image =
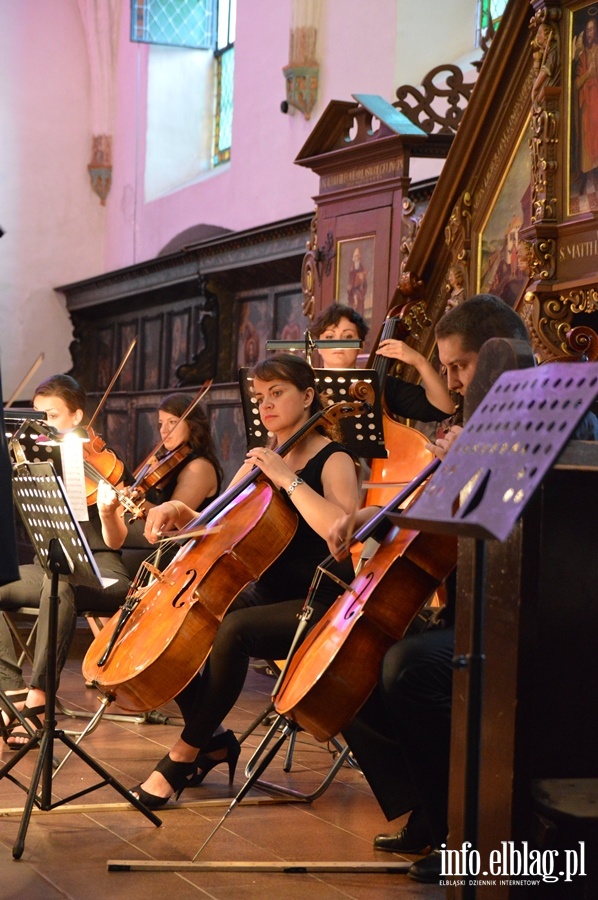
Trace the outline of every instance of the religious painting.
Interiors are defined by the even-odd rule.
[[[527,281],[527,277],[520,265],[519,245],[520,241],[520,231],[531,223],[531,163],[528,144],[528,131],[526,127],[519,142],[518,147],[480,233],[478,259],[478,292],[496,294],[514,308]]]
[[[373,305],[374,267],[375,235],[369,235],[354,239],[337,241],[337,260],[336,301],[341,304],[349,306],[363,316],[368,326],[371,326]]]
[[[272,305],[269,299],[253,298],[249,300],[241,301],[241,310],[238,339],[237,360],[237,366],[253,366],[266,356],[266,341],[272,339],[273,325],[273,314]]]
[[[223,469],[223,486],[227,486],[236,472],[242,464],[246,455],[247,443],[243,413],[240,403],[220,406],[209,406],[209,416],[212,436],[219,451],[218,456]]]
[[[598,3],[585,4],[570,12],[568,33],[570,50],[569,75],[569,215],[598,211]]]
[[[292,293],[279,295],[276,300],[276,316],[275,339],[287,341],[296,341],[302,345],[306,326],[306,321],[302,311],[303,296],[301,292]]]

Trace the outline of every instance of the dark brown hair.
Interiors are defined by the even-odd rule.
[[[357,311],[350,307],[345,305],[334,303],[320,312],[318,316],[314,321],[309,329],[312,336],[317,338],[328,328],[339,323],[340,319],[344,317],[356,326],[359,338],[363,342],[367,335],[369,328],[362,316]]]
[[[197,455],[204,458],[213,465],[216,472],[219,487],[223,477],[222,468],[217,456],[208,418],[204,410],[198,404],[185,419],[189,429],[189,436],[188,443]],[[193,397],[184,393],[173,393],[164,398],[159,405],[159,410],[180,418],[185,412],[193,400]]]
[[[56,396],[61,398],[64,402],[71,414],[73,414],[78,410],[82,410],[85,414],[86,393],[83,387],[74,379],[70,375],[58,374],[49,377],[40,383],[34,391],[34,398],[38,396]]]
[[[323,404],[317,389],[314,371],[310,365],[301,357],[290,354],[281,353],[260,362],[249,372],[251,378],[269,382],[277,380],[288,382],[295,386],[301,392],[311,387],[314,391],[314,395],[309,411],[309,416],[312,416],[323,408]],[[331,439],[338,440],[337,429],[324,423],[320,426],[316,426],[317,430],[328,435]]]
[[[435,326],[435,335],[437,339],[456,335],[460,337],[464,352],[477,352],[489,338],[499,337],[529,341],[529,337],[523,320],[511,307],[500,298],[491,294],[478,294],[464,301],[443,315]]]

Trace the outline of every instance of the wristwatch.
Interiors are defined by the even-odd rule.
[[[289,497],[290,497],[296,488],[305,482],[302,478],[297,478],[292,482],[286,490]]]

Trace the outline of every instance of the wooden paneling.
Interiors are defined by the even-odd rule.
[[[140,385],[140,390],[157,390],[162,384],[162,340],[164,320],[163,313],[155,316],[148,316],[142,319],[141,327],[143,354],[141,362]]]

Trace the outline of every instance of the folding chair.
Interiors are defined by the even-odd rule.
[[[276,713],[271,701],[238,738],[241,744],[262,725],[267,725],[267,730],[245,767],[245,778],[251,779],[263,756],[278,734],[277,742],[280,747],[287,740],[287,746],[282,770],[288,774],[292,769],[294,753],[298,736],[302,731],[300,726],[283,716]],[[259,779],[254,782],[256,786],[288,797],[292,799],[309,803],[321,796],[328,787],[341,767],[345,762],[359,771],[359,767],[350,755],[349,747],[344,744],[335,736],[329,743],[333,746],[336,754],[331,767],[318,787],[310,793],[303,793],[292,788]],[[267,667],[275,678],[279,677],[284,661],[266,660]]]

